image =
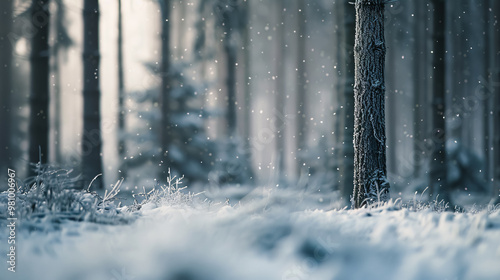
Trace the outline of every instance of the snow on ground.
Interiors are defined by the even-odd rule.
[[[101,280],[150,279],[181,280],[297,279],[500,279],[500,210],[469,213],[436,212],[429,210],[414,212],[392,204],[376,209],[344,210],[330,210],[321,203],[313,204],[317,197],[303,192],[261,188],[238,202],[210,203],[199,199],[191,202],[157,205],[150,203],[143,206],[134,222],[124,225],[108,225],[68,221],[58,225],[59,229],[29,231],[27,226],[21,226],[17,233],[17,261],[16,273],[7,272],[6,258],[7,250],[7,231],[4,225],[0,231],[0,247],[1,259],[0,279]]]

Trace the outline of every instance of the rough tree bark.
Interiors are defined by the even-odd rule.
[[[356,12],[355,63],[355,75],[354,94],[355,98],[354,121],[354,204],[356,208],[372,203],[387,201],[389,197],[389,184],[386,178],[386,160],[385,111],[385,92],[384,71],[385,55],[386,51],[384,35],[384,16],[385,0],[356,0],[355,4]]]
[[[161,111],[162,119],[161,139],[162,159],[162,166],[165,167],[160,169],[160,178],[162,179],[166,178],[168,170],[167,168],[172,165],[171,157],[169,155],[169,151],[171,144],[172,135],[171,118],[170,113],[171,111],[170,106],[171,76],[170,45],[170,9],[171,11],[170,0],[161,0],[160,5],[162,15],[161,36],[162,41],[161,50],[161,57],[162,61],[160,70],[162,79],[160,94]]]
[[[5,170],[9,167],[12,167],[11,149],[11,124],[11,112],[10,108],[11,92],[12,82],[11,84],[12,72],[12,44],[9,40],[8,36],[12,28],[12,21],[13,1],[11,0],[0,1],[0,48],[2,51],[0,53],[0,74],[0,98],[1,102],[0,107],[0,131],[2,131],[2,137],[0,137],[0,166],[1,170]]]
[[[50,49],[49,46],[49,25],[50,21],[49,8],[49,0],[33,0],[31,8],[31,21],[33,25],[34,33],[31,44],[32,47],[30,60],[31,64],[31,78],[30,113],[29,136],[30,141],[29,148],[29,163],[47,163],[49,152],[49,68]],[[36,175],[30,166],[28,173],[30,175]]]
[[[84,0],[83,17],[84,32],[83,45],[83,99],[84,103],[83,114],[82,155],[82,171],[84,183],[84,187],[87,187],[94,177],[103,173],[102,162],[102,141],[100,124],[101,120],[100,109],[100,87],[99,83],[100,79],[99,68],[100,61],[99,44],[99,5],[98,0]],[[102,189],[104,187],[103,180],[103,176],[99,176],[93,183],[93,187]]]
[[[349,204],[350,198],[353,193],[354,181],[354,160],[353,136],[354,130],[354,91],[353,87],[354,83],[355,64],[354,59],[355,29],[356,15],[354,6],[348,1],[343,1],[343,34],[344,34],[342,42],[343,50],[341,50],[343,58],[343,84],[342,91],[343,97],[342,124],[341,128],[342,132],[342,138],[341,161],[339,173],[342,175],[339,188],[343,199]]]
[[[446,151],[445,148],[446,139],[445,108],[445,52],[445,25],[446,21],[445,16],[445,0],[432,0],[434,10],[433,25],[433,45],[432,62],[433,66],[432,77],[433,90],[432,111],[433,132],[432,139],[434,146],[431,157],[430,170],[430,191],[431,197],[439,194],[439,200],[443,200],[450,203],[450,195],[447,189]]]

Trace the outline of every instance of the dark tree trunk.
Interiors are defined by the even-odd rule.
[[[276,144],[278,176],[282,178],[284,177],[286,171],[285,162],[285,117],[285,106],[286,75],[285,62],[286,64],[285,33],[285,0],[278,0],[277,5],[278,12],[277,15],[278,20],[277,33],[277,48],[276,69],[278,77],[276,83],[276,98],[275,102],[276,112]]]
[[[31,11],[31,21],[35,30],[32,40],[31,63],[31,84],[30,107],[30,114],[29,137],[30,141],[29,148],[29,163],[47,163],[49,152],[49,71],[49,62],[50,52],[48,40],[50,19],[49,14],[49,0],[33,0]],[[30,167],[29,175],[35,175],[32,168]]]
[[[497,86],[495,87],[494,98],[495,109],[494,112],[494,122],[495,124],[493,134],[494,134],[493,138],[494,142],[493,144],[494,150],[494,173],[493,196],[493,203],[500,203],[500,125],[500,87],[497,85],[500,81],[500,52],[497,51],[500,49],[500,28],[498,23],[500,20],[500,1],[496,0],[492,0],[492,12],[494,13],[494,17],[497,23],[492,31],[494,50],[497,50],[494,54],[493,60],[494,62],[494,67],[492,70],[493,80]],[[490,25],[493,25],[491,22]]]
[[[430,171],[430,192],[432,196],[439,195],[439,200],[443,200],[450,203],[450,195],[447,189],[446,150],[445,151],[446,135],[446,131],[444,115],[445,113],[445,78],[446,80],[445,70],[445,0],[432,0],[434,10],[433,25],[433,49],[432,59],[433,69],[432,73],[433,95],[432,105],[433,113],[432,121],[433,121],[433,139],[434,148],[431,156]]]
[[[100,78],[99,67],[100,62],[99,43],[99,5],[98,0],[84,0],[83,17],[84,32],[83,45],[83,75],[83,94],[84,106],[83,110],[84,118],[83,123],[82,146],[82,169],[84,184],[86,188],[95,176],[103,173],[101,151],[102,153],[102,141],[100,125],[101,120],[100,109],[100,87],[99,82]],[[93,183],[93,187],[102,189],[104,187],[103,180],[103,176],[99,176]]]
[[[307,114],[306,109],[307,106],[306,101],[306,82],[307,78],[306,67],[306,7],[305,0],[298,0],[297,27],[297,63],[296,61],[297,69],[296,89],[297,91],[297,133],[296,137],[297,145],[298,175],[299,177],[303,170],[303,162],[306,145],[306,133],[307,128],[306,115]]]
[[[415,54],[413,62],[414,70],[414,88],[413,97],[414,101],[413,122],[413,177],[418,178],[421,172],[423,152],[422,146],[424,143],[424,109],[423,105],[426,103],[426,79],[426,58],[427,54],[426,47],[427,43],[425,30],[426,30],[426,4],[420,0],[414,0],[413,2],[415,7],[414,28],[414,44]]]
[[[124,88],[123,58],[123,39],[122,16],[122,0],[118,0],[118,24],[117,53],[118,73],[117,71],[118,87],[118,152],[119,160],[122,164],[119,172],[119,176],[125,178],[127,175],[127,167],[125,157],[126,157],[125,128],[125,122],[126,110],[124,106],[125,93]]]
[[[245,147],[250,147],[251,145],[250,141],[252,125],[251,118],[251,110],[252,106],[251,97],[252,93],[251,92],[252,88],[251,86],[249,77],[251,77],[251,52],[250,43],[251,45],[250,36],[250,29],[249,29],[251,18],[251,7],[250,1],[245,1],[243,4],[243,11],[245,14],[245,18],[247,22],[247,26],[243,30],[243,44],[244,48],[243,52],[244,58],[244,73],[243,77],[244,85],[244,108],[243,112],[244,118],[244,130],[243,135]],[[249,152],[248,158],[250,159],[253,155]]]
[[[162,0],[160,4],[162,15],[161,36],[162,40],[161,53],[161,60],[162,58],[161,69],[162,81],[160,95],[162,121],[161,135],[162,163],[162,167],[160,170],[160,179],[165,179],[168,174],[168,169],[172,164],[171,158],[169,154],[169,148],[170,150],[172,136],[171,115],[170,95],[171,87],[170,43],[170,9],[171,11],[170,0]]]
[[[354,151],[353,144],[354,122],[354,89],[353,91],[355,67],[354,56],[355,32],[356,11],[354,6],[348,1],[343,1],[343,25],[344,31],[343,50],[341,50],[343,54],[343,80],[344,84],[342,90],[343,97],[342,124],[342,143],[340,173],[341,174],[340,189],[342,198],[348,203],[353,192],[354,182]]]
[[[387,201],[389,197],[389,184],[386,178],[386,163],[385,108],[385,95],[384,68],[386,48],[384,38],[384,16],[385,0],[355,0],[356,13],[355,62],[355,77],[354,94],[355,98],[354,141],[354,204],[356,208],[372,203]]]
[[[236,21],[238,16],[234,10],[230,9],[226,9],[223,14],[223,27],[225,35],[223,43],[226,59],[226,72],[227,76],[226,78],[227,100],[226,109],[227,107],[226,116],[228,137],[232,138],[236,136],[237,131],[236,90],[236,77],[237,49],[234,34],[237,30]],[[236,1],[231,2],[232,7],[236,7]]]
[[[0,131],[2,131],[2,137],[0,137],[0,167],[2,171],[9,167],[12,167],[12,163],[11,130],[11,90],[12,86],[11,82],[12,76],[12,42],[7,38],[12,28],[12,22],[13,0],[4,0],[0,2],[0,64],[3,67],[0,67],[0,98],[1,102],[0,107]],[[1,175],[0,178],[4,178]]]

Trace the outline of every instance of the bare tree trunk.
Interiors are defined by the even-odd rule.
[[[445,113],[445,81],[446,77],[445,72],[445,25],[446,21],[445,16],[445,0],[432,0],[434,11],[433,27],[434,33],[432,61],[433,67],[432,77],[433,89],[433,99],[432,103],[433,113],[433,138],[434,148],[431,156],[430,171],[430,192],[432,196],[439,194],[439,200],[443,200],[450,203],[450,194],[447,188],[447,179],[446,152],[445,148],[446,140],[446,131],[444,115]]]
[[[492,5],[489,0],[486,0],[483,8],[484,18],[485,53],[484,62],[485,78],[488,84],[484,86],[484,93],[486,97],[483,102],[484,111],[483,116],[484,144],[484,149],[486,166],[485,171],[486,182],[488,189],[493,189],[495,181],[494,162],[495,158],[494,151],[494,121],[495,117],[491,114],[495,109],[495,90],[493,86],[494,79],[495,55],[495,46],[494,42],[495,32],[495,28],[493,12],[491,11]]]
[[[415,7],[414,28],[414,40],[415,56],[413,61],[414,71],[414,87],[413,97],[414,101],[413,122],[413,177],[417,178],[421,175],[422,159],[423,155],[422,146],[424,142],[424,132],[425,128],[424,123],[425,101],[426,85],[426,60],[427,54],[426,47],[427,43],[425,29],[426,12],[425,11],[426,7],[425,3],[418,0],[413,1]]]
[[[226,67],[227,75],[226,79],[227,97],[227,106],[226,117],[228,138],[234,138],[237,134],[237,117],[236,104],[237,100],[236,89],[236,75],[237,51],[234,33],[237,32],[236,17],[232,12],[236,13],[236,11],[225,11],[223,15],[224,19],[224,24],[223,26],[225,34],[223,41],[223,45],[226,58]],[[231,4],[235,5],[237,4],[233,3]]]
[[[9,167],[12,167],[11,128],[11,93],[12,85],[11,81],[12,77],[12,43],[8,39],[8,35],[11,31],[12,27],[13,0],[5,0],[0,2],[0,9],[1,13],[0,22],[0,49],[2,50],[0,53],[0,77],[0,98],[1,102],[0,107],[0,131],[2,131],[2,137],[0,137],[0,170],[5,170]],[[0,179],[4,177],[1,175]]]
[[[122,0],[118,0],[118,24],[117,53],[118,71],[117,75],[118,81],[118,150],[119,162],[122,162],[121,166],[119,176],[125,178],[127,175],[127,163],[125,159],[126,155],[126,151],[125,132],[126,134],[125,123],[126,111],[124,103],[125,95],[124,85],[123,60],[123,39],[122,16]]]
[[[162,120],[161,139],[160,138],[161,144],[163,162],[162,164],[163,168],[160,169],[160,175],[161,179],[166,178],[168,169],[172,164],[171,158],[169,154],[169,150],[171,145],[172,134],[171,117],[170,95],[171,87],[170,83],[171,77],[170,44],[170,9],[171,11],[170,0],[163,0],[160,2],[162,17],[162,26],[161,24],[162,33],[161,37],[162,39],[161,54],[162,60],[161,67],[162,83],[160,92],[160,96]]]
[[[298,0],[297,27],[297,70],[296,88],[297,92],[297,133],[296,137],[297,145],[298,176],[301,176],[303,164],[303,154],[306,147],[306,135],[307,131],[306,112],[307,105],[306,100],[306,82],[307,78],[306,67],[306,9],[305,0]]]
[[[84,68],[83,86],[84,114],[82,142],[82,152],[83,156],[82,163],[82,170],[85,188],[89,184],[94,177],[103,173],[101,152],[102,154],[102,141],[100,124],[101,120],[100,107],[100,87],[99,83],[100,79],[99,66],[100,62],[99,43],[99,5],[98,0],[85,0],[83,12],[84,24],[83,60]],[[93,183],[93,187],[104,189],[103,176],[99,176]]]
[[[285,121],[284,121],[286,102],[285,92],[286,88],[286,77],[285,60],[286,62],[285,33],[285,4],[285,0],[279,0],[277,3],[278,14],[277,12],[278,26],[276,31],[277,35],[277,49],[276,68],[278,78],[276,84],[276,97],[275,104],[277,117],[276,118],[276,144],[278,176],[282,178],[285,174],[286,170],[285,163]]]
[[[29,137],[30,141],[29,148],[29,163],[35,163],[39,162],[47,163],[49,152],[49,74],[50,71],[49,64],[50,51],[48,41],[50,20],[49,11],[49,0],[33,0],[31,10],[31,18],[33,26],[35,30],[32,40],[31,65],[31,79],[30,114]],[[31,167],[29,169],[29,175],[35,175]]]
[[[243,135],[245,147],[250,147],[251,145],[250,141],[252,125],[251,118],[251,109],[252,105],[251,96],[251,91],[252,89],[249,78],[251,77],[251,52],[250,43],[251,45],[249,28],[251,19],[251,7],[250,1],[245,1],[243,4],[243,9],[248,26],[244,28],[243,31],[243,44],[244,48],[243,52],[245,65],[244,66],[244,104],[243,108],[244,122],[244,130]],[[249,153],[248,157],[250,161],[251,155]]]
[[[372,203],[385,201],[389,199],[389,184],[386,178],[386,151],[385,120],[385,96],[384,67],[386,49],[384,35],[384,16],[385,0],[356,0],[355,6],[357,18],[356,22],[355,53],[355,77],[354,94],[355,98],[354,141],[354,204],[356,208]]]
[[[356,13],[355,7],[348,1],[343,1],[343,25],[344,33],[342,47],[343,58],[342,60],[344,65],[343,72],[344,83],[342,91],[343,96],[342,125],[342,149],[341,151],[342,159],[339,172],[342,177],[339,188],[343,199],[348,203],[353,192],[354,184],[354,151],[353,144],[354,122],[354,91],[353,87],[354,83],[355,64],[354,59],[355,29]]]
[[[53,129],[54,137],[52,149],[55,162],[62,164],[63,159],[62,150],[62,129],[61,125],[62,117],[61,113],[62,109],[61,98],[61,71],[60,66],[62,62],[63,51],[65,51],[72,43],[67,33],[65,26],[65,10],[63,0],[55,0],[57,7],[55,18],[55,25],[54,32],[56,35],[56,39],[52,48],[53,56],[52,72],[53,80],[53,92],[54,106]]]
[[[493,58],[494,64],[494,69],[492,69],[493,77],[494,81],[497,86],[495,87],[494,96],[495,111],[494,112],[494,121],[495,125],[493,133],[494,134],[493,138],[494,156],[494,173],[493,196],[493,203],[500,203],[500,126],[497,124],[500,124],[500,87],[497,85],[500,81],[500,52],[496,51]],[[498,50],[500,47],[500,28],[498,22],[500,19],[500,1],[492,0],[492,11],[496,18],[497,23],[492,28],[492,37],[494,48],[493,50]],[[492,22],[489,24],[493,26]]]

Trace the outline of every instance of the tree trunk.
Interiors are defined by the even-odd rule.
[[[82,169],[84,184],[86,188],[95,176],[103,173],[101,152],[102,154],[102,142],[100,124],[101,120],[100,109],[100,88],[99,81],[100,77],[99,68],[100,61],[99,44],[99,5],[98,0],[84,0],[83,17],[84,32],[83,45],[83,75],[83,96],[84,106],[83,111],[84,117],[83,124],[82,147]],[[104,188],[103,180],[103,176],[99,176],[93,183],[93,186],[100,189]]]
[[[354,56],[356,9],[349,1],[343,1],[343,23],[344,33],[341,52],[343,53],[343,80],[344,84],[342,88],[343,94],[342,126],[342,141],[340,173],[342,177],[340,184],[340,190],[342,198],[349,204],[350,198],[353,193],[354,183],[354,151],[353,144],[354,122],[354,88],[353,90],[355,67]]]
[[[162,159],[162,167],[160,170],[160,175],[161,179],[165,179],[168,174],[168,169],[172,164],[171,158],[169,155],[169,150],[171,147],[172,132],[170,108],[171,75],[170,46],[170,9],[171,11],[170,0],[162,0],[160,3],[162,15],[162,23],[161,27],[162,31],[161,39],[162,37],[161,55],[162,59],[161,68],[162,81],[160,95],[162,121],[161,139]]]
[[[126,155],[126,148],[125,135],[126,131],[125,128],[125,124],[126,110],[124,105],[125,95],[124,87],[123,58],[123,39],[122,16],[122,0],[118,0],[118,24],[117,53],[118,73],[117,71],[118,87],[118,152],[119,160],[122,164],[119,173],[119,177],[125,178],[127,175],[127,163],[125,159]]]
[[[495,38],[495,28],[498,28],[498,23],[494,24],[495,20],[493,9],[491,1],[487,0],[483,7],[484,17],[485,55],[485,78],[488,84],[484,85],[484,93],[486,97],[483,102],[484,110],[483,115],[484,119],[483,123],[484,129],[484,147],[486,167],[486,182],[488,189],[495,189],[495,170],[494,137],[495,117],[493,113],[495,110],[495,97],[498,93],[493,85],[496,78],[494,73],[496,53]]]
[[[0,50],[2,50],[0,53],[0,77],[0,98],[1,102],[0,107],[0,131],[2,131],[2,137],[0,137],[0,170],[5,170],[12,166],[11,129],[11,93],[12,85],[11,81],[12,77],[12,44],[8,38],[8,36],[12,28],[12,22],[13,0],[4,0],[0,2]],[[1,175],[0,178],[4,178]]]
[[[31,18],[35,31],[32,39],[31,64],[31,80],[30,111],[29,140],[30,138],[29,151],[29,163],[47,163],[49,152],[49,63],[50,51],[48,42],[50,17],[49,16],[49,0],[33,0],[31,10]],[[29,171],[29,175],[36,175],[30,166]]]
[[[54,161],[60,164],[63,164],[62,145],[62,131],[61,124],[62,118],[61,113],[62,109],[61,98],[61,71],[60,67],[62,60],[62,52],[67,49],[71,43],[65,28],[65,10],[63,0],[56,0],[55,2],[57,7],[56,12],[55,27],[54,32],[56,35],[56,39],[52,48],[53,56],[52,72],[53,80],[53,95],[54,105],[53,128],[54,142],[52,147],[53,151]]]
[[[278,23],[276,32],[277,34],[277,48],[276,69],[278,77],[276,83],[276,98],[275,102],[276,112],[276,138],[277,168],[278,179],[284,178],[286,170],[285,163],[285,119],[284,120],[286,103],[286,72],[285,65],[286,61],[285,34],[285,2],[284,0],[279,0],[277,3],[278,15],[277,13]]]
[[[413,121],[413,177],[418,178],[421,173],[422,161],[423,153],[422,146],[424,143],[424,120],[426,88],[426,58],[427,54],[426,47],[427,43],[425,31],[426,29],[426,8],[425,3],[420,0],[414,0],[415,12],[414,23],[414,42],[415,54],[413,62],[414,87],[413,98],[414,102]]]
[[[494,97],[495,110],[494,113],[494,121],[495,125],[493,133],[494,134],[493,138],[494,142],[493,144],[494,150],[494,173],[493,196],[493,203],[500,203],[500,126],[497,124],[500,124],[500,87],[496,86],[495,88]],[[498,22],[500,21],[500,1],[496,0],[492,0],[492,11],[495,16],[497,24],[489,23],[493,26],[493,38],[492,38],[494,47],[493,50],[498,50],[500,47],[500,30]],[[500,82],[500,52],[496,51],[493,58],[494,64],[494,69],[492,69],[493,80],[496,85]]]
[[[236,31],[236,14],[235,16],[236,11],[226,10],[223,15],[224,28],[225,36],[223,40],[223,45],[226,58],[226,67],[227,75],[226,80],[227,98],[226,109],[227,133],[229,138],[234,138],[237,134],[237,117],[236,104],[237,100],[236,95],[236,76],[237,50],[234,35]],[[234,2],[232,5],[236,5]]]
[[[247,21],[247,25],[243,31],[243,44],[244,48],[243,52],[245,65],[244,66],[244,75],[243,79],[244,83],[244,109],[243,113],[244,117],[244,130],[243,135],[245,147],[251,147],[250,139],[251,135],[252,124],[251,120],[252,118],[251,113],[252,103],[251,99],[252,93],[251,91],[252,89],[250,81],[251,73],[251,65],[250,31],[249,26],[251,26],[251,7],[250,1],[245,1],[243,4],[243,10]],[[248,159],[250,160],[252,156],[249,150]]]
[[[297,175],[300,177],[303,170],[303,161],[306,145],[307,122],[306,121],[306,77],[307,73],[306,72],[306,9],[305,0],[298,0],[297,27],[297,63],[296,61],[297,69],[296,89],[297,91],[297,136],[297,151],[298,171]]]
[[[387,201],[389,197],[389,184],[386,178],[386,160],[385,111],[385,93],[384,68],[386,48],[384,38],[384,16],[385,0],[356,0],[355,6],[357,18],[356,22],[355,53],[355,77],[354,94],[355,98],[354,125],[354,204],[356,208],[372,203]]]
[[[433,36],[434,37],[432,51],[433,49],[432,58],[433,69],[432,73],[433,93],[432,109],[433,107],[433,115],[432,119],[433,123],[433,139],[434,148],[431,156],[430,171],[430,193],[433,197],[438,194],[440,201],[450,202],[450,195],[447,189],[446,150],[445,151],[446,135],[446,131],[444,115],[445,113],[445,81],[446,77],[445,72],[445,25],[446,21],[445,16],[445,0],[432,0],[434,9],[433,26],[434,31]]]

